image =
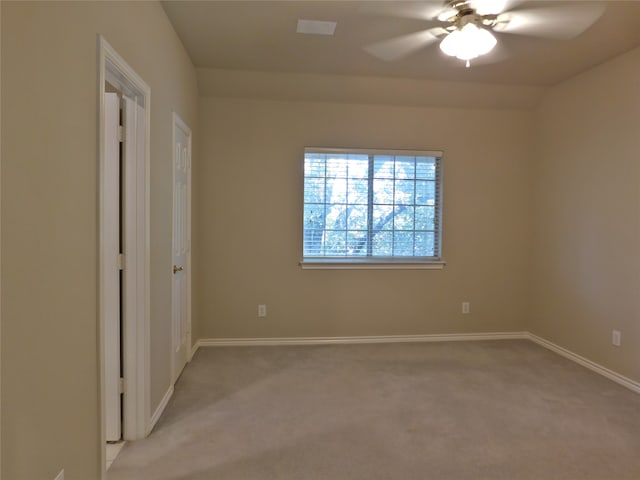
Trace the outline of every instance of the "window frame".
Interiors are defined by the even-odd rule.
[[[442,269],[446,263],[443,259],[442,252],[443,211],[444,161],[444,152],[440,150],[369,149],[351,148],[305,147],[302,164],[302,232],[301,258],[299,265],[304,269]],[[435,192],[435,241],[438,248],[438,256],[427,257],[387,256],[304,256],[305,233],[304,213],[305,209],[305,161],[307,154],[329,154],[337,153],[344,155],[394,156],[417,157],[434,157],[436,161]],[[370,197],[368,206],[371,207],[372,198]]]

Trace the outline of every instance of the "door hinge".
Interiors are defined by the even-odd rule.
[[[125,264],[124,254],[118,254],[117,259],[117,269],[120,270],[124,270]]]
[[[119,394],[124,394],[125,392],[125,385],[124,378],[120,377],[122,378],[119,378]]]
[[[121,142],[125,142],[126,136],[125,130],[124,126],[118,126],[118,141]]]

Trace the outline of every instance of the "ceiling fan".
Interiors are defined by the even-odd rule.
[[[424,19],[427,29],[372,44],[364,48],[369,53],[383,60],[390,61],[401,59],[418,50],[439,41],[440,48],[445,54],[465,61],[468,68],[471,61],[489,53],[497,44],[496,34],[514,34],[553,39],[568,39],[576,37],[589,28],[604,13],[605,7],[604,2],[586,1],[532,1],[526,2],[522,0],[449,0],[444,5],[424,4],[404,4],[401,8],[397,3],[391,15],[396,15]],[[381,7],[374,7],[376,13],[383,13]]]

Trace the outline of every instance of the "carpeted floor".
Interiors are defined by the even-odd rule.
[[[640,396],[549,351],[525,340],[513,341],[330,346],[201,348],[176,385],[175,394],[152,434],[145,440],[127,444],[109,471],[108,480],[523,480],[640,480]]]

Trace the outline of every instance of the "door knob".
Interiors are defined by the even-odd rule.
[[[183,266],[178,266],[174,265],[173,268],[173,273],[176,274],[178,272],[183,271]]]

